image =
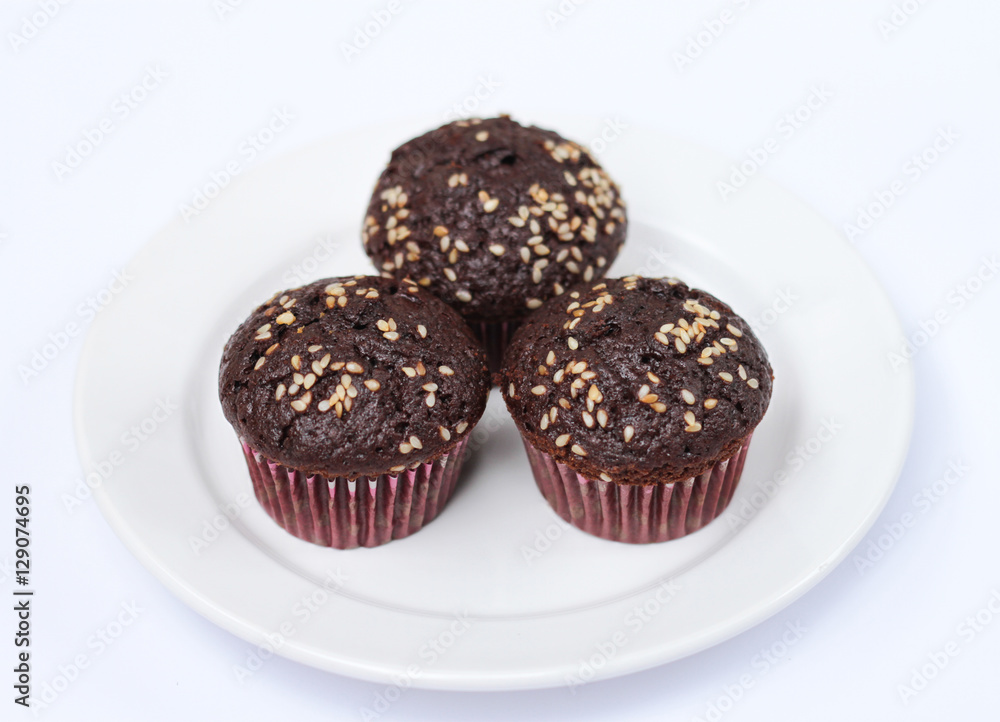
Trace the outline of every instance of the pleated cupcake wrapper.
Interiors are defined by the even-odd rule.
[[[524,443],[537,485],[548,502],[563,519],[586,532],[605,539],[629,543],[653,543],[676,539],[698,530],[719,516],[730,502],[741,475],[752,434],[743,439],[741,448],[730,458],[722,461],[700,475],[679,482],[658,484],[629,484],[587,479],[535,448],[525,439]]]
[[[271,461],[241,441],[257,499],[274,521],[291,534],[315,544],[343,549],[377,546],[413,534],[436,517],[451,496],[458,478],[468,440],[468,435],[446,455],[395,475],[384,474],[376,477],[360,477],[356,480],[305,474]]]
[[[487,356],[490,374],[500,371],[503,354],[509,344],[510,340],[520,323],[516,322],[470,322],[469,325],[474,335],[483,346]]]

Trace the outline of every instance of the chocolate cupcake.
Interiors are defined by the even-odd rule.
[[[751,435],[769,406],[773,376],[765,351],[744,320],[712,295],[672,279],[648,279],[632,276],[574,289],[564,298],[552,299],[518,329],[507,351],[498,379],[508,407],[522,435],[537,484],[549,503],[565,520],[590,533],[607,539],[636,543],[665,541],[693,532],[718,516],[729,502],[741,474]]]
[[[240,437],[257,499],[277,523],[291,533],[315,544],[343,548],[377,545],[412,534],[436,516],[447,501],[458,477],[469,432],[484,411],[490,385],[485,356],[458,313],[413,283],[376,277],[359,276],[327,279],[280,293],[256,309],[228,340],[223,355],[218,379],[223,412]]]
[[[549,130],[522,126],[505,115],[499,118],[453,122],[397,147],[376,185],[361,234],[367,252],[385,277],[410,277],[459,311],[483,342],[495,370],[510,335],[519,322],[550,297],[561,295],[570,285],[602,278],[626,238],[626,208],[616,185],[583,147]]]

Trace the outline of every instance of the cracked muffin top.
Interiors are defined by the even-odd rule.
[[[219,395],[226,418],[250,447],[276,462],[306,473],[352,478],[400,472],[448,453],[469,431],[484,412],[490,384],[484,353],[457,312],[412,282],[368,276],[330,278],[279,293],[257,308],[235,331],[225,346],[219,373]]]
[[[575,284],[602,278],[623,244],[627,228],[625,205],[617,186],[585,148],[549,130],[523,126],[506,117],[457,121],[410,140],[394,151],[372,194],[362,233],[365,249],[384,277],[409,277],[456,309],[466,320],[477,322],[516,321]]]

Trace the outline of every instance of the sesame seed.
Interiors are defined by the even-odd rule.
[[[411,367],[402,367],[402,371],[409,377],[412,378],[416,376],[416,370]]]
[[[655,402],[651,404],[651,408],[658,413],[664,413],[667,407],[661,402]]]
[[[470,250],[469,246],[461,239],[455,239],[455,246],[457,250],[466,253],[468,253]]]
[[[463,302],[470,302],[472,299],[471,293],[468,291],[463,289],[456,292],[456,298]]]
[[[441,238],[448,235],[448,230],[445,226],[437,225],[433,230],[434,236]]]
[[[486,213],[491,213],[496,210],[499,204],[499,198],[491,198],[483,204],[483,208]]]
[[[529,298],[526,303],[526,306],[531,309],[536,309],[541,306],[543,302],[539,299],[535,298]]]
[[[426,338],[427,332],[427,331],[426,327],[422,325],[418,325],[417,328],[418,332],[421,337],[422,338]]]
[[[395,341],[399,339],[399,333],[395,331],[390,331],[383,334],[385,338],[391,341]]]
[[[630,442],[634,435],[634,427],[628,424],[623,431],[623,438],[626,443]]]
[[[714,398],[709,398],[704,401],[704,408],[709,410],[714,408],[717,406],[718,400]]]
[[[570,371],[575,374],[580,374],[584,372],[587,368],[587,361],[580,361],[575,363],[571,366]]]
[[[448,280],[453,282],[457,280],[457,276],[453,269],[446,267],[443,270],[444,274],[448,279]]]
[[[284,396],[286,392],[286,388],[284,384],[280,384],[276,389],[275,394],[275,400],[280,400]]]
[[[588,398],[597,403],[601,403],[603,400],[603,395],[595,384],[592,384],[588,390]]]
[[[275,319],[276,323],[284,325],[289,325],[293,323],[297,319],[291,311],[286,311],[281,314]]]
[[[650,388],[648,384],[643,384],[640,388],[638,392],[638,397],[641,399],[650,393]]]
[[[606,473],[601,471],[600,478],[603,480],[607,482],[611,482],[612,478]]]
[[[345,389],[349,388],[352,384],[352,380],[351,375],[345,374],[341,376],[340,383]]]
[[[431,382],[422,386],[422,389],[429,392],[434,392],[438,390],[438,384]]]
[[[300,370],[301,366],[301,359],[299,355],[294,355],[290,360],[291,367],[296,370]]]
[[[408,454],[412,452],[414,448],[409,443],[404,442],[399,445],[399,451],[404,454]]]
[[[464,432],[468,427],[468,423],[463,421],[459,423],[456,427],[456,433],[460,434]]]
[[[439,434],[443,440],[447,441],[451,439],[451,434],[449,430],[443,426],[439,426]]]
[[[489,132],[484,130],[478,132],[475,136],[476,140],[481,142],[487,140],[489,136]]]
[[[543,414],[540,423],[540,429],[544,431],[548,428],[549,424],[549,417],[547,413]]]
[[[579,345],[578,341],[573,337],[569,337],[567,341],[568,347],[572,350],[578,349]]]
[[[314,373],[310,373],[304,378],[303,387],[307,390],[311,388],[315,383],[317,377]]]
[[[557,447],[562,447],[566,446],[569,442],[571,438],[569,434],[564,434],[557,437],[555,443]]]
[[[697,432],[702,430],[702,426],[700,422],[696,422],[688,426],[685,429],[686,432]]]
[[[560,398],[558,402],[559,406],[567,410],[571,409],[571,405],[569,401],[565,398]]]
[[[595,421],[592,415],[586,411],[582,412],[582,417],[585,425],[589,428],[593,428],[595,424]]]
[[[677,351],[683,354],[687,348],[685,342],[679,338],[675,338],[675,346]]]
[[[254,366],[254,370],[258,370],[259,369],[263,366],[266,361],[266,357],[265,356],[261,356],[257,361]]]
[[[310,346],[309,345],[308,350],[310,353],[314,353],[322,349],[322,345],[315,344]]]
[[[323,368],[322,364],[318,361],[313,361],[311,365],[311,369],[316,375],[321,377],[323,374]]]
[[[657,402],[659,397],[655,394],[650,393],[643,396],[639,399],[642,403],[651,404]]]
[[[436,397],[434,393],[430,393],[425,399],[425,402],[428,407],[433,407],[436,401]]]
[[[694,404],[695,400],[695,396],[689,390],[685,389],[681,389],[681,395],[684,401],[689,405]]]
[[[409,443],[416,449],[422,449],[422,444],[419,438],[415,436],[411,435],[409,439]]]
[[[607,412],[603,409],[599,409],[597,412],[597,420],[599,424],[602,428],[606,427],[608,420],[608,416]]]
[[[701,357],[697,359],[698,363],[702,365],[712,365],[714,362],[712,358],[708,357]]]
[[[374,379],[369,379],[364,381],[364,385],[370,390],[374,392],[380,390],[380,382]]]
[[[547,393],[546,387],[542,385],[535,385],[531,390],[534,395],[543,395]]]
[[[300,412],[305,411],[307,407],[307,403],[304,403],[302,399],[296,399],[291,402],[291,407],[295,410]]]
[[[746,370],[741,363],[738,367],[738,373],[741,379],[746,381],[748,377]]]
[[[504,245],[497,244],[493,244],[489,246],[490,252],[494,255],[498,257],[504,255],[505,251]]]
[[[664,345],[669,345],[669,340],[667,336],[662,332],[658,332],[654,334],[654,339]]]
[[[731,324],[727,324],[726,329],[734,336],[738,338],[743,336],[742,332],[738,328]]]
[[[296,385],[301,385],[304,381],[304,376],[299,373],[293,373],[293,380]]]
[[[385,320],[379,319],[376,324],[379,330],[384,332],[389,330],[389,325]]]
[[[571,451],[575,454],[581,456],[586,456],[587,452],[583,448],[577,444],[575,444],[571,447]]]
[[[443,375],[450,376],[454,375],[454,371],[449,367],[444,365],[438,367],[438,371]]]
[[[720,372],[719,375],[720,378],[727,383],[731,383],[733,381],[733,377],[730,373],[726,372]]]
[[[520,256],[525,263],[529,263],[531,259],[531,252],[529,248],[525,246],[522,246],[519,251]]]
[[[525,223],[525,220],[519,217],[516,216],[508,218],[509,222],[516,227],[524,227]]]
[[[683,417],[685,421],[688,425],[692,425],[696,423],[696,419],[695,414],[691,411],[685,412]]]
[[[759,381],[755,378],[750,378],[747,382],[748,386],[756,390],[759,386]]]
[[[558,369],[553,375],[552,379],[554,383],[558,384],[562,382],[565,373],[564,369]]]
[[[353,361],[346,364],[346,369],[348,372],[358,374],[363,373],[363,367],[359,364]]]

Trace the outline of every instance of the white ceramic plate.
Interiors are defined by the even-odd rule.
[[[913,414],[913,380],[908,366],[896,374],[884,359],[904,340],[894,312],[872,275],[834,229],[788,193],[759,177],[723,203],[715,183],[729,175],[729,161],[652,131],[626,130],[600,157],[630,201],[630,238],[613,274],[675,275],[720,296],[757,327],[776,371],[775,392],[770,409],[755,436],[741,484],[726,516],[694,535],[664,544],[637,546],[606,542],[563,525],[536,491],[519,439],[496,391],[471,443],[478,448],[443,515],[416,535],[379,548],[344,551],[316,547],[284,533],[256,504],[236,438],[222,416],[216,394],[216,373],[223,342],[251,308],[274,291],[318,277],[371,271],[358,237],[367,196],[390,150],[433,121],[333,138],[241,176],[193,219],[176,221],[151,241],[127,269],[136,280],[93,322],[80,363],[75,406],[79,448],[86,470],[114,468],[94,494],[107,520],[137,557],[176,595],[211,620],[243,638],[310,665],[359,678],[442,689],[508,689],[541,687],[620,675],[677,659],[727,639],[779,611],[823,578],[865,534],[890,494],[906,454]],[[600,123],[547,118],[572,138],[596,137]]]

